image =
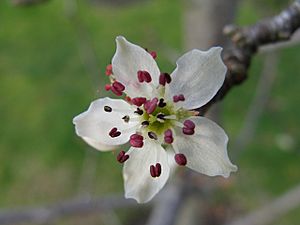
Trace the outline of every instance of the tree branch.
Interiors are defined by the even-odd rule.
[[[54,204],[52,205],[28,209],[27,207],[19,209],[11,210],[5,210],[0,211],[0,225],[15,224],[28,222],[33,223],[43,223],[55,220],[65,216],[77,216],[90,213],[97,212],[104,212],[110,210],[119,208],[132,207],[137,206],[137,203],[135,201],[126,199],[122,196],[113,196],[109,197],[95,198],[93,200],[87,199],[76,199]]]
[[[227,225],[263,225],[270,224],[275,221],[276,221],[282,216],[289,212],[290,210],[294,209],[300,205],[300,185],[298,185],[284,194],[283,195],[262,207],[256,210],[245,216],[241,217],[230,223]]]
[[[226,26],[224,29],[224,33],[230,37],[233,44],[232,48],[224,50],[223,59],[228,69],[225,80],[223,85],[214,98],[205,105],[198,109],[201,115],[202,115],[209,109],[211,105],[223,99],[231,89],[233,87],[240,84],[247,79],[248,71],[252,58],[261,46],[273,43],[290,40],[295,31],[300,27],[300,0],[297,0],[286,9],[284,10],[278,15],[266,20],[257,23],[257,24],[247,27],[239,27],[232,25]]]

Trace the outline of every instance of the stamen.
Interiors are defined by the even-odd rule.
[[[173,102],[176,102],[174,103],[181,101],[185,101],[185,98],[183,94],[179,94],[181,95],[177,95],[173,96]]]
[[[116,94],[117,96],[121,96],[123,91],[125,90],[125,86],[119,82],[117,81],[115,81],[111,86],[111,88],[112,92]]]
[[[194,128],[195,130],[195,125],[193,121],[189,120],[185,120],[184,123],[184,127],[182,129],[183,133],[187,135],[193,135],[195,133]]]
[[[171,129],[169,129],[165,131],[164,134],[164,141],[168,144],[174,143],[173,142],[174,138],[173,140],[173,134]]]
[[[161,73],[159,77],[159,84],[163,86],[167,85],[166,84],[166,83],[170,83],[171,81],[171,76],[167,73]]]
[[[143,126],[149,126],[150,122],[149,124],[149,121],[144,121],[140,124]]]
[[[117,137],[121,135],[121,132],[116,129],[118,128],[115,127],[110,130],[109,135],[113,138]]]
[[[110,64],[108,65],[107,65],[105,73],[108,77],[109,76],[112,74],[112,65]]]
[[[180,153],[179,154],[175,154],[174,158],[177,164],[181,166],[185,166],[187,164],[187,160],[185,155]]]
[[[161,113],[159,113],[159,115],[158,113],[156,117],[161,120],[165,120],[165,115]]]
[[[148,114],[150,114],[154,112],[157,106],[158,100],[156,97],[152,99],[153,100],[147,101],[144,103],[144,108]]]
[[[131,118],[127,115],[126,115],[123,117],[121,118],[125,121],[124,122],[128,123],[130,119]]]
[[[120,161],[118,162],[123,163],[127,160],[128,160],[129,156],[130,155],[125,154],[125,152],[124,151],[120,151],[120,152],[117,157],[117,161]]]
[[[120,163],[120,161],[123,157],[125,155],[125,151],[120,151],[118,155],[117,156],[117,161],[119,161]]]
[[[151,165],[150,168],[150,173],[153,178],[157,177],[156,176],[155,166],[153,165]]]
[[[193,135],[195,133],[194,129],[187,128],[183,127],[185,128],[182,128],[182,132],[187,135]]]
[[[194,129],[195,127],[195,125],[193,121],[189,120],[185,120],[183,124],[184,124],[184,126],[190,129]]]
[[[150,174],[153,178],[158,177],[161,175],[161,171],[162,171],[161,165],[160,163],[156,163],[155,167],[154,165],[150,165]]]
[[[112,108],[109,106],[104,106],[104,111],[107,112],[112,112]]]
[[[138,70],[137,75],[139,82],[142,82],[140,83],[144,82],[143,71],[139,71]]]
[[[135,97],[137,98],[132,98],[131,100],[132,104],[133,104],[139,107],[140,106],[141,106],[146,102],[146,98],[142,97]]]
[[[150,131],[149,133],[148,131],[148,135],[150,139],[152,139],[157,140],[157,136],[154,132]]]
[[[137,110],[133,112],[140,115],[143,115],[143,110],[142,110],[139,108],[137,108]]]
[[[165,103],[163,98],[162,97],[159,101],[158,107],[159,106],[161,108],[165,107],[167,104]]]
[[[141,83],[145,81],[145,82],[150,83],[152,80],[150,73],[146,71],[139,70],[137,73],[137,76],[140,83],[141,81]]]
[[[110,84],[106,84],[105,87],[106,92],[107,91],[111,90],[111,85]]]
[[[156,173],[156,177],[159,177],[161,174],[161,169],[162,171],[161,166],[161,164],[160,163],[156,163],[155,171]]]
[[[142,136],[138,134],[132,134],[130,137],[130,143],[132,147],[136,147],[139,148],[143,147],[143,136]]]
[[[157,57],[157,53],[155,51],[151,51],[150,54],[153,58],[154,59],[158,58]]]

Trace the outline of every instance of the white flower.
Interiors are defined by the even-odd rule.
[[[120,36],[116,38],[117,47],[116,52],[112,60],[112,70],[108,67],[108,73],[112,73],[111,78],[112,84],[106,89],[110,89],[119,97],[123,92],[132,99],[130,103],[119,99],[103,98],[93,101],[88,110],[77,116],[73,120],[77,135],[84,139],[88,144],[101,151],[112,150],[129,141],[132,147],[127,152],[121,151],[117,158],[119,162],[124,163],[123,172],[125,187],[125,198],[135,198],[140,204],[152,199],[166,183],[169,176],[174,167],[175,162],[181,166],[186,166],[198,172],[211,176],[219,175],[228,177],[232,171],[236,171],[237,167],[230,162],[227,153],[227,146],[228,138],[223,129],[213,122],[203,117],[199,117],[193,109],[203,106],[215,95],[223,83],[225,78],[226,68],[220,56],[222,48],[214,47],[205,52],[196,49],[189,52],[180,57],[177,62],[177,67],[172,74],[161,73],[152,55],[142,48],[129,42],[124,37]]]

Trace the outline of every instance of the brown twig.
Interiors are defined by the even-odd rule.
[[[281,196],[272,201],[264,206],[255,210],[247,215],[239,218],[230,223],[227,224],[229,225],[262,225],[271,224],[276,221],[282,216],[286,214],[291,210],[297,208],[300,204],[300,186],[298,183],[298,185],[289,190]]]
[[[239,27],[232,25],[226,26],[224,29],[224,33],[230,37],[233,44],[232,48],[224,50],[223,59],[228,69],[225,80],[223,85],[214,98],[211,100],[204,106],[198,109],[201,115],[202,115],[209,109],[211,105],[223,99],[231,89],[233,87],[240,84],[247,79],[248,71],[252,58],[261,46],[273,43],[290,40],[295,31],[300,27],[300,0],[297,0],[284,10],[278,15],[266,20],[257,23],[257,24],[247,27]]]
[[[109,197],[95,198],[93,200],[87,199],[77,199],[66,201],[52,205],[33,208],[23,207],[25,208],[10,210],[0,210],[0,224],[3,225],[9,224],[30,223],[45,223],[50,221],[54,221],[62,217],[69,216],[79,216],[85,214],[96,212],[103,212],[118,208],[131,207],[137,206],[137,203],[133,200],[124,199],[124,196],[113,196]]]

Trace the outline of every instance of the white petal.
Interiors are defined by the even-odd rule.
[[[116,52],[112,60],[112,65],[113,73],[117,80],[125,85],[125,93],[131,97],[151,97],[152,89],[151,85],[148,83],[140,83],[137,78],[137,72],[140,70],[145,70],[151,74],[152,80],[151,84],[152,84],[156,87],[158,83],[160,72],[158,67],[155,61],[150,54],[140,47],[127,41],[124,37],[118,36],[116,39],[117,47]]]
[[[134,198],[137,202],[142,203],[148,202],[150,200],[160,191],[167,181],[169,176],[170,170],[168,163],[168,156],[165,150],[158,144],[154,141],[145,141],[144,148],[133,148],[132,146],[128,152],[129,158],[124,165],[123,172],[125,192],[125,198]],[[162,168],[162,172],[159,177],[153,178],[150,174],[150,165],[155,165],[156,163],[160,163]]]
[[[108,150],[114,148],[111,146],[115,146],[123,144],[128,141],[131,134],[135,133],[138,121],[132,121],[126,122],[121,118],[127,115],[131,118],[136,117],[134,110],[131,105],[126,102],[122,100],[106,98],[102,98],[92,102],[88,110],[75,117],[73,120],[75,127],[77,135],[81,137],[89,144],[97,149],[104,147],[105,148],[101,150]],[[115,127],[121,132],[120,136],[113,138],[109,136],[109,131]],[[108,106],[112,108],[112,112],[108,112],[104,111],[104,106]]]
[[[183,107],[187,109],[194,109],[202,106],[208,102],[215,95],[222,85],[224,81],[227,69],[223,62],[221,58],[222,47],[214,47],[205,52],[195,49],[185,54],[177,60],[177,67],[171,75],[172,80],[170,84],[166,86],[166,94],[168,99],[172,100],[172,96],[182,94],[185,96],[185,101],[179,103]]]
[[[228,138],[226,134],[222,128],[212,121],[203,117],[193,117],[188,119],[193,121],[196,126],[194,135],[184,135],[179,128],[174,139],[173,147],[177,153],[181,153],[185,155],[187,159],[187,166],[192,169],[198,172],[211,176],[221,175],[225,177],[229,177],[230,173],[236,171],[237,167],[231,163],[228,157],[227,152],[227,148]]]
[[[96,140],[86,137],[82,137],[83,140],[91,146],[96,149],[100,151],[108,151],[116,149],[119,146],[117,145],[108,145],[104,144],[99,141],[94,141]]]

